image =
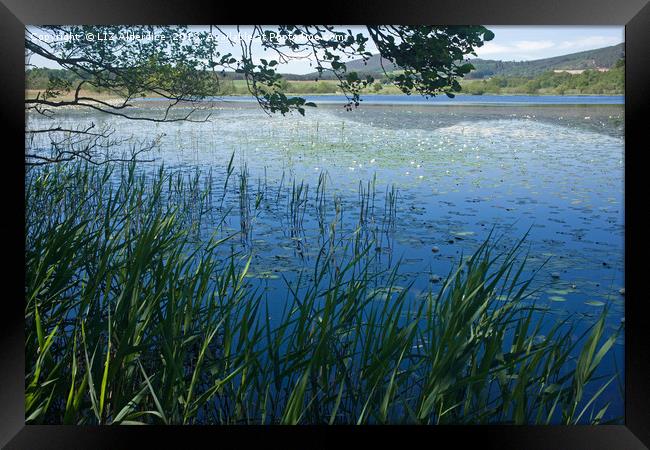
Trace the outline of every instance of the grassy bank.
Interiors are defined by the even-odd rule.
[[[483,80],[462,80],[462,92],[473,95],[494,94],[557,95],[624,95],[624,66],[617,66],[606,72],[600,72],[592,70],[587,70],[579,74],[570,74],[565,72],[557,73],[550,71],[535,77],[509,77],[497,76]]]
[[[246,167],[237,171],[230,163],[225,180],[213,180],[211,174],[189,176],[164,169],[148,175],[139,174],[135,166],[99,167],[64,164],[29,170],[26,177],[26,419],[30,423],[104,424],[416,423],[420,424],[497,423],[600,423],[609,405],[600,396],[618,375],[596,376],[596,371],[609,354],[617,335],[606,335],[605,311],[585,334],[576,337],[571,322],[555,323],[530,301],[530,280],[522,278],[525,260],[519,246],[499,254],[488,240],[471,257],[452,268],[441,288],[414,301],[408,297],[410,283],[398,282],[399,268],[384,274],[372,270],[374,242],[336,233],[336,221],[322,224],[323,244],[317,259],[299,275],[297,284],[287,284],[284,311],[271,317],[265,291],[248,280],[249,255],[228,250],[250,227],[250,212],[271,198],[250,192]],[[224,236],[222,193],[214,190],[215,185],[238,192],[241,212],[241,232]],[[294,183],[288,213],[298,227],[303,208],[323,207],[322,199],[311,202],[301,184]],[[215,231],[211,240],[199,232],[206,229]],[[364,201],[355,213],[364,219]]]

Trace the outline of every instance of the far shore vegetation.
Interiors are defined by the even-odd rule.
[[[616,95],[624,95],[624,63],[622,59],[608,71],[586,70],[578,74],[557,71],[548,71],[536,76],[497,76],[481,79],[465,79],[460,82],[461,90],[457,95]],[[285,94],[308,95],[343,94],[335,80],[289,80],[284,77],[279,84],[279,90]],[[52,76],[75,83],[79,81],[74,74],[58,69],[37,68],[26,71],[26,98],[35,98],[39,92],[45,92]],[[217,96],[250,96],[250,92],[245,80],[237,79],[230,74],[220,77],[218,91],[213,94]],[[376,81],[360,92],[365,95],[405,95],[387,76]],[[87,92],[104,99],[119,98],[119,96],[105,89],[94,89],[89,85],[81,94]],[[74,98],[74,92],[65,92],[55,97],[63,100]],[[145,93],[145,97],[158,97],[155,93]]]

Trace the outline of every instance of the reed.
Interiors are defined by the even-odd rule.
[[[287,296],[281,314],[272,316],[263,288],[246,281],[252,257],[226,248],[234,236],[218,234],[196,241],[191,224],[208,218],[211,201],[205,184],[162,168],[154,174],[139,173],[135,165],[101,169],[78,164],[45,167],[26,174],[26,423],[105,424],[363,424],[603,423],[608,411],[603,393],[619,374],[603,377],[598,371],[617,337],[604,327],[607,309],[583,335],[577,337],[573,321],[553,322],[531,299],[530,279],[523,279],[526,258],[520,243],[506,252],[497,253],[490,238],[467,260],[454,266],[438,291],[415,298],[410,283],[398,285],[399,263],[389,271],[373,270],[376,241],[355,241],[357,232],[345,237],[339,233],[341,206],[335,197],[334,217],[315,260],[286,285]],[[307,188],[293,182],[287,210],[291,224],[300,227],[307,203]],[[374,215],[369,187],[362,198],[364,222]],[[396,189],[386,196],[387,217],[395,217]],[[241,172],[239,198],[248,183]],[[220,231],[221,215],[208,228]],[[239,209],[249,214],[248,202]],[[264,199],[258,194],[255,209]]]

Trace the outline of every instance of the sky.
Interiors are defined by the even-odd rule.
[[[624,42],[624,27],[618,26],[491,26],[485,26],[495,33],[495,38],[477,50],[478,57],[485,59],[494,59],[507,61],[534,60],[605,47],[618,44]]]
[[[624,42],[624,27],[620,26],[485,26],[495,33],[495,38],[476,50],[478,58],[511,61],[533,60],[600,48],[617,44]],[[307,59],[292,61],[281,68],[279,72],[286,73],[305,74],[315,71]],[[59,67],[55,64],[40,57],[32,56],[29,63],[41,67]],[[253,53],[260,58],[265,56],[260,43],[253,44]],[[351,29],[355,34],[364,30],[363,26],[341,26],[343,30]],[[223,53],[232,52],[235,57],[241,54],[238,49],[228,47]],[[236,34],[235,26],[227,27],[221,27],[228,33]],[[189,28],[198,31],[204,30],[208,27],[194,26]],[[370,45],[368,50],[373,53],[377,52],[374,46]],[[239,27],[242,33],[246,33],[246,27]],[[224,39],[224,46],[228,45]]]

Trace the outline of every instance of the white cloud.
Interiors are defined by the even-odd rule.
[[[496,44],[492,42],[487,42],[481,47],[477,49],[477,53],[479,56],[484,55],[498,54],[507,52],[512,51],[512,47]]]
[[[511,60],[532,59],[537,58],[539,53],[554,46],[553,42],[546,40],[544,41],[518,41],[508,45],[504,45],[489,43],[477,49],[477,53],[478,57],[483,58],[491,57],[497,59]]]
[[[552,41],[546,40],[541,41],[519,41],[515,43],[515,48],[519,50],[529,51],[533,51],[546,49],[554,47],[556,45]]]
[[[488,58],[506,60],[528,60],[545,58],[565,54],[615,45],[621,42],[621,39],[614,36],[596,36],[579,37],[573,40],[553,40],[549,39],[531,40],[523,40],[513,41],[507,44],[499,44],[492,42],[488,42],[484,46],[477,49],[477,54],[479,58]]]
[[[591,36],[583,38],[570,41],[566,41],[560,42],[557,46],[558,49],[587,49],[610,46],[615,45],[622,41],[618,38],[614,37],[598,36]]]

